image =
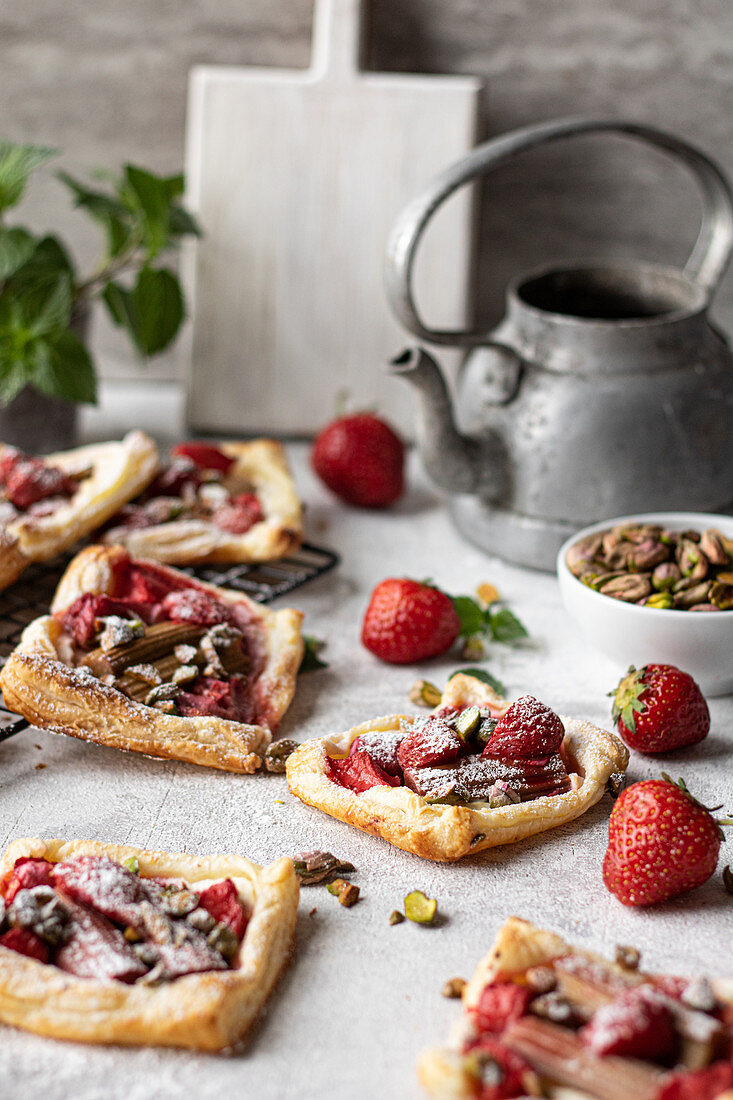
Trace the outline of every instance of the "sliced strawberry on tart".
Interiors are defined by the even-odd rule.
[[[438,705],[428,717],[393,715],[369,721],[342,734],[304,743],[286,762],[290,790],[303,801],[417,855],[436,860],[455,860],[472,852],[515,841],[576,818],[601,798],[611,774],[625,771],[629,753],[615,735],[578,720],[562,719],[548,707],[529,695],[509,704],[476,678],[459,673],[450,679]]]
[[[212,444],[198,442],[182,443],[172,447],[169,458],[145,492],[111,519],[102,536],[105,543],[124,545],[132,555],[174,564],[259,562],[283,557],[299,548],[303,538],[302,512],[283,447],[275,440],[261,439],[248,442]]]
[[[244,595],[199,581],[165,565],[133,558],[122,547],[89,547],[74,558],[57,587],[50,614],[31,622],[0,674],[0,683],[7,706],[38,726],[106,745],[242,772],[254,772],[293,696],[297,671],[302,658],[301,613],[288,608],[274,612]]]
[[[0,861],[0,1021],[47,1036],[89,1042],[177,1046],[217,1051],[240,1040],[255,1019],[290,955],[298,902],[298,885],[291,860],[283,859],[264,868],[237,856],[174,855],[94,842],[26,839],[13,842]]]
[[[477,1100],[507,1100],[532,1096],[598,1100],[718,1100],[733,1097],[733,982],[682,978],[641,972],[638,950],[617,946],[615,962],[568,945],[559,936],[512,916],[498,932],[494,945],[462,992],[465,1015],[455,1028],[449,1048],[425,1050],[418,1065],[418,1076],[429,1094],[438,1100],[473,1097]]]
[[[0,444],[0,590],[14,582],[31,562],[48,560],[69,547],[105,522],[149,483],[158,465],[158,453],[154,442],[141,431],[132,431],[122,441],[96,444],[44,457],[31,456],[11,446]]]

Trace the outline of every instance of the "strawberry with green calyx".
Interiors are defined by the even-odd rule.
[[[638,670],[632,666],[613,692],[612,716],[619,734],[628,746],[641,752],[653,754],[665,752],[698,743],[706,737],[710,727],[710,718],[707,704],[698,686],[690,675],[671,665],[650,663]]]
[[[661,778],[635,783],[622,792],[613,807],[609,821],[609,842],[603,864],[603,877],[606,887],[626,906],[645,906],[664,901],[702,885],[715,871],[723,835],[720,824],[733,824],[731,819],[715,820],[710,811],[693,797],[682,780],[675,783],[664,772]]]

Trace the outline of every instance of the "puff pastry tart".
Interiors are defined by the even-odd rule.
[[[291,860],[283,859],[264,868],[235,855],[192,856],[82,841],[23,839],[10,844],[0,864],[0,1021],[43,1035],[86,1042],[159,1045],[218,1051],[239,1041],[254,1021],[291,954],[299,890]]]
[[[301,507],[281,444],[267,438],[248,442],[219,444],[183,443],[173,448],[168,462],[138,500],[122,509],[110,522],[102,537],[106,543],[124,545],[133,555],[174,564],[259,562],[283,557],[300,547],[303,537]]]
[[[241,772],[254,772],[293,696],[297,672],[302,658],[301,613],[287,608],[274,612],[238,593],[204,583],[165,565],[134,559],[121,547],[91,546],[71,561],[55,593],[50,614],[30,623],[0,674],[0,681],[6,705],[38,726],[106,745]]]
[[[304,743],[287,760],[287,776],[291,791],[303,801],[403,849],[429,859],[451,861],[477,851],[519,840],[576,818],[601,798],[611,774],[625,771],[629,753],[614,735],[582,721],[562,719],[529,695],[511,705],[477,679],[459,673],[450,679],[438,707],[427,717],[393,715],[371,720],[342,734]]]
[[[733,980],[709,981],[641,972],[638,950],[617,946],[615,962],[567,945],[559,936],[512,916],[499,931],[494,944],[463,991],[464,1019],[455,1027],[449,1048],[426,1050],[419,1061],[418,1076],[429,1094],[437,1100],[505,1100],[516,1097],[540,1096],[566,1100],[733,1100]]]
[[[30,563],[52,558],[104,523],[149,483],[158,467],[158,453],[154,442],[141,431],[132,431],[121,441],[95,444],[41,458],[29,456],[10,446],[0,444],[0,590],[12,584]]]

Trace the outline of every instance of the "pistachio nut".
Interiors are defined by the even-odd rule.
[[[674,597],[674,607],[677,609],[690,609],[698,603],[707,603],[711,587],[710,582],[706,581],[678,593]]]
[[[602,535],[590,535],[570,548],[566,555],[566,563],[573,576],[580,577],[596,557],[602,546]]]
[[[603,595],[611,596],[626,602],[635,602],[649,596],[651,592],[651,582],[649,574],[627,574],[614,579],[603,585],[600,590]]]
[[[265,769],[269,772],[279,774],[284,773],[286,768],[286,762],[289,756],[299,747],[299,743],[290,739],[282,739],[282,740],[271,743],[266,751],[264,759]]]
[[[644,606],[660,609],[670,609],[674,607],[674,597],[668,592],[656,592],[643,601]]]
[[[628,557],[628,568],[635,572],[645,572],[668,560],[670,553],[669,548],[657,540],[646,538],[643,542],[639,543]]]
[[[707,529],[702,533],[700,543],[700,548],[707,558],[711,565],[722,566],[729,564],[730,558],[728,553],[725,547],[722,535],[716,529]]]
[[[657,566],[653,571],[652,576],[652,586],[658,591],[666,591],[672,588],[675,583],[681,579],[681,572],[676,563],[669,561],[665,561]]]
[[[720,610],[729,610],[733,609],[733,584],[726,583],[719,581],[715,581],[710,587],[709,599]]]
[[[701,603],[703,604],[698,604],[689,609],[690,611],[697,612],[703,612],[716,611],[721,610],[711,603]]]
[[[421,680],[416,681],[410,690],[409,699],[413,704],[431,707],[439,706],[441,699],[441,692],[434,684],[426,680]]]
[[[699,580],[707,576],[708,566],[708,560],[695,542],[685,536],[679,541],[676,553],[676,559],[683,576]]]

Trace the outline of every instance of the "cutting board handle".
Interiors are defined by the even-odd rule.
[[[314,12],[312,58],[310,72],[315,79],[321,80],[344,81],[355,77],[360,71],[364,9],[362,0],[315,0]]]

